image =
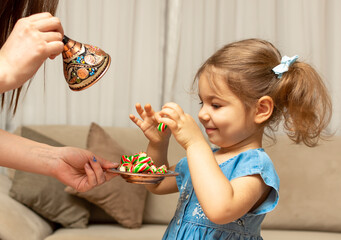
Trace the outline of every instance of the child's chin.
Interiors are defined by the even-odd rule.
[[[219,142],[212,137],[208,137],[209,140],[211,144],[216,146],[220,146]]]

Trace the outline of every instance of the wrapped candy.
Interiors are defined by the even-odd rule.
[[[167,125],[163,123],[159,123],[158,127],[157,127],[160,132],[164,132],[166,130],[167,126]]]
[[[133,167],[134,166],[130,163],[123,163],[122,165],[121,163],[120,170],[120,171],[131,172]]]
[[[144,152],[140,152],[140,153],[129,156],[125,155],[121,156],[121,160],[120,171],[137,173],[141,173],[141,172],[145,173],[149,173],[162,174],[167,173],[167,167],[164,165],[158,168],[155,166],[153,161],[151,157],[147,156],[148,155]]]
[[[149,170],[150,166],[146,163],[138,163],[134,165],[133,164],[132,172],[136,173],[140,172],[144,172]]]
[[[167,167],[164,165],[163,165],[158,168],[157,169],[157,173],[161,173],[162,174],[167,173]]]
[[[121,156],[121,164],[125,163],[129,163],[132,161],[128,158],[130,157],[126,155],[122,155],[124,156]]]
[[[152,161],[150,157],[140,157],[138,160],[139,163],[147,163],[149,165],[153,164],[152,163]]]
[[[157,169],[155,165],[152,165],[150,168],[150,172],[152,173],[156,173],[157,171]]]

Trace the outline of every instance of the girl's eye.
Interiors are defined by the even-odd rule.
[[[198,103],[200,104],[199,105],[203,106],[203,101],[202,101]]]
[[[220,105],[216,104],[212,104],[212,107],[216,109],[220,108]]]

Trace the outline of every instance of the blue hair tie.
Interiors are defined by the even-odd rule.
[[[276,74],[279,79],[282,77],[283,73],[287,72],[289,68],[289,66],[293,64],[298,58],[298,55],[296,55],[292,57],[291,58],[287,56],[283,56],[281,60],[281,63],[272,69],[272,71]]]

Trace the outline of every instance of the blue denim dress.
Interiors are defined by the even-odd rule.
[[[266,213],[274,209],[278,202],[279,196],[279,179],[272,162],[268,155],[260,148],[246,151],[226,161],[219,165],[225,176],[230,180],[249,175],[260,174],[266,184],[273,188],[272,189],[267,199],[255,210],[246,214],[236,221],[226,224],[219,225],[212,222],[205,215],[199,203],[193,188],[189,171],[188,163],[186,158],[181,159],[177,165],[175,171],[181,173],[176,178],[177,183],[180,194],[176,211],[162,239],[174,240],[176,239],[191,240],[206,239],[213,240],[218,239],[241,240],[261,240],[260,231],[261,225]],[[214,195],[211,200],[214,201]]]

